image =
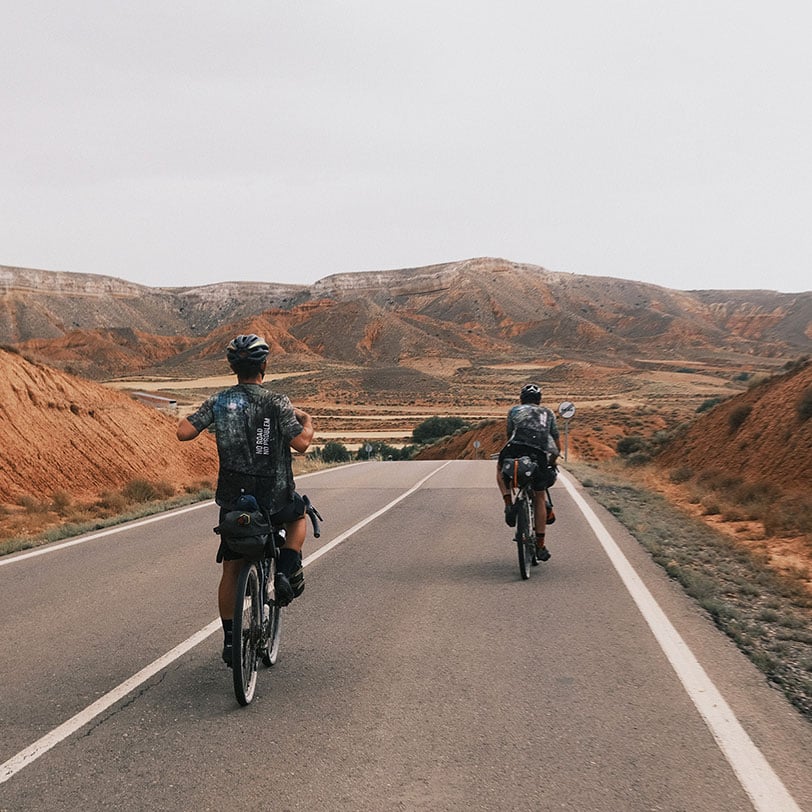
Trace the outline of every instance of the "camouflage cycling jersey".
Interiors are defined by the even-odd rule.
[[[559,434],[554,414],[549,408],[533,404],[522,404],[511,407],[507,417],[507,425],[508,443],[519,445],[553,454],[558,454],[557,442]]]
[[[295,417],[293,407],[287,396],[268,391],[258,384],[238,384],[209,397],[188,420],[199,431],[213,425],[218,449],[219,469],[216,501],[219,506],[230,508],[243,492],[253,494],[261,506],[273,513],[281,509],[293,497],[294,485],[291,463],[290,441],[300,433],[303,427]]]

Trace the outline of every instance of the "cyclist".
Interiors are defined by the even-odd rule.
[[[227,346],[226,355],[229,365],[237,377],[237,384],[211,396],[190,417],[181,419],[177,428],[177,438],[182,441],[194,440],[205,428],[214,425],[220,467],[215,500],[221,509],[220,516],[232,508],[243,493],[253,495],[261,508],[269,513],[272,523],[285,526],[285,542],[279,553],[279,568],[274,583],[277,601],[283,606],[302,593],[305,585],[301,553],[306,533],[305,503],[295,490],[291,461],[291,448],[302,453],[309,447],[314,431],[311,415],[293,406],[287,396],[269,391],[262,386],[270,348],[264,339],[254,334],[236,336]],[[243,561],[221,541],[216,560],[224,565],[218,591],[218,603],[224,631],[223,660],[231,664],[233,613],[237,580]]]
[[[523,386],[520,393],[520,404],[512,407],[507,414],[507,443],[500,452],[497,467],[497,482],[505,504],[505,522],[512,527],[516,525],[516,511],[511,492],[502,475],[502,465],[505,458],[527,456],[536,461],[538,468],[533,480],[537,554],[540,560],[547,561],[551,555],[545,544],[545,526],[555,521],[554,511],[546,505],[545,491],[555,480],[555,467],[559,451],[559,434],[554,414],[550,409],[541,405],[541,388],[533,383]]]

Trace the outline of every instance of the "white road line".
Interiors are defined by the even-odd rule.
[[[18,554],[10,554],[0,557],[0,567],[17,563],[24,560],[43,555],[133,529],[201,508],[215,504],[211,499],[182,508],[174,509],[140,520],[128,522],[93,533],[80,536],[64,542],[51,544]],[[334,469],[325,469],[296,476],[297,481],[303,479],[325,473]],[[354,463],[350,465],[363,464],[361,463]]]
[[[449,460],[416,483],[413,487],[391,502],[352,527],[343,534],[334,539],[314,552],[303,561],[303,567],[308,565],[374,520],[386,512],[420,488],[426,481],[452,462]]]
[[[605,527],[574,486],[571,480],[562,472],[559,478],[585,517],[693,702],[734,771],[740,783],[758,812],[801,812],[799,807],[761,752],[754,744],[723,697],[635,571]]]
[[[99,715],[157,673],[193,648],[222,626],[219,618],[162,656],[53,730],[23,750],[19,752],[0,766],[0,784],[5,782],[25,767]]]
[[[149,518],[119,525],[97,532],[77,537],[65,542],[43,546],[27,552],[0,557],[0,566],[5,566],[67,548],[140,527],[171,517],[212,505],[213,501],[209,500],[186,507],[158,514]]]
[[[221,622],[218,618],[159,658],[53,730],[0,765],[0,785],[6,781],[124,697],[147,680],[179,658],[221,628]],[[359,530],[385,513],[417,490],[429,479],[448,465],[449,461],[434,470],[394,500],[322,547],[303,560],[303,566],[307,566],[326,552],[349,538]],[[157,520],[160,516],[137,524],[129,524],[129,529]],[[91,536],[95,538],[107,533]],[[89,541],[90,536],[82,540]]]

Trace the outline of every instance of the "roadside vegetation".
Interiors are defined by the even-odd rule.
[[[778,574],[767,565],[766,552],[750,549],[692,517],[619,471],[603,466],[569,463],[568,467],[596,500],[619,520],[650,554],[655,561],[706,611],[716,625],[735,643],[806,718],[812,721],[812,595],[805,585],[806,572]]]
[[[383,460],[407,460],[412,458],[412,450],[410,446],[399,448],[380,442],[372,442],[362,446],[354,453],[339,441],[330,441],[320,448],[307,453],[308,458],[316,463],[320,462],[328,465],[346,463],[356,460],[366,460],[370,459]],[[366,445],[370,446],[368,451]]]
[[[175,508],[212,498],[214,493],[209,482],[187,487],[181,494],[176,494],[173,486],[168,483],[137,478],[130,481],[121,490],[106,491],[93,501],[78,501],[63,491],[55,492],[49,500],[27,495],[20,498],[15,510],[5,507],[2,516],[6,537],[0,539],[0,555],[12,553],[141,518]]]
[[[214,499],[214,482],[203,481],[187,486],[180,494],[168,481],[133,478],[120,489],[105,491],[93,500],[73,498],[67,491],[57,491],[48,498],[29,495],[21,496],[16,505],[0,506],[0,556],[40,546],[149,516],[198,502]],[[294,463],[295,473],[304,473],[326,467],[322,460],[299,456]]]

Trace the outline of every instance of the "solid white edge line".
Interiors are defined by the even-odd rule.
[[[143,683],[221,628],[221,622],[218,618],[159,658],[44,736],[0,765],[0,785],[117,702]],[[448,465],[449,461],[434,470],[397,498],[322,547],[303,560],[303,566],[307,566],[326,552],[346,540],[359,530],[395,506],[417,490],[429,479]],[[151,519],[128,527],[133,528],[159,518]],[[106,533],[91,536],[95,538]],[[89,541],[90,536],[81,541]]]
[[[628,591],[632,597],[694,704],[735,773],[757,812],[801,812],[799,807],[764,756],[752,741],[721,694],[620,549],[606,528],[575,487],[567,475],[561,472],[559,478],[589,524]]]

